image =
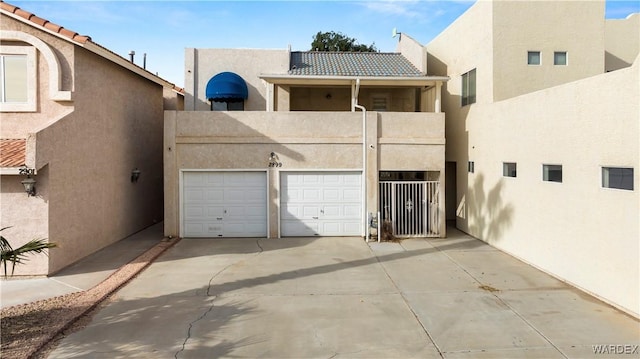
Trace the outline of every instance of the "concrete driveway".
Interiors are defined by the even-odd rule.
[[[640,356],[640,325],[639,321],[477,240],[451,229],[447,239],[414,239],[396,243],[367,243],[358,238],[216,239],[184,239],[170,249],[137,278],[117,293],[113,301],[96,314],[86,328],[65,338],[49,358],[91,357],[98,358],[481,358],[619,358]],[[609,354],[594,353],[594,345],[600,350]]]

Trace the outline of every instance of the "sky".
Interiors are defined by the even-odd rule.
[[[394,52],[398,39],[391,36],[393,28],[425,45],[476,2],[472,0],[398,0],[250,1],[115,1],[80,1],[76,0],[56,1],[31,0],[27,1],[6,0],[7,2],[80,34],[90,36],[93,41],[128,59],[130,51],[135,51],[135,63],[142,65],[143,53],[147,54],[146,69],[181,87],[184,85],[184,48],[238,48],[285,49],[289,46],[295,51],[307,51],[316,32],[336,31],[367,45],[374,44],[381,52]],[[640,12],[640,0],[609,1],[606,5],[606,18],[624,18],[634,12]]]

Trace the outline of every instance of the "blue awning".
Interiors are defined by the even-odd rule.
[[[248,98],[248,90],[245,81],[238,75],[232,72],[223,72],[216,75],[209,80],[206,87],[206,97],[208,101],[227,102],[241,101]]]

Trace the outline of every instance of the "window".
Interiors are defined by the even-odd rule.
[[[468,164],[468,172],[470,173],[474,173],[475,168],[474,168],[475,166],[473,161],[469,161]]]
[[[0,55],[0,110],[4,112],[23,112],[36,110],[36,85],[35,81],[36,77],[35,48],[28,46],[3,46]]]
[[[211,101],[211,110],[214,111],[244,111],[244,101],[240,100],[242,101]]]
[[[543,181],[554,182],[562,182],[562,165],[551,165],[543,164]]]
[[[506,177],[516,177],[517,173],[516,169],[517,165],[516,163],[507,162],[503,162],[503,176]]]
[[[462,97],[461,101],[462,107],[476,102],[476,69],[474,69],[462,75]]]
[[[562,66],[567,65],[567,52],[554,52],[554,65],[560,65]]]
[[[607,188],[630,190],[634,189],[634,172],[633,168],[607,167],[602,167],[602,187]]]
[[[541,55],[540,51],[528,51],[528,55],[527,60],[528,65],[540,65],[541,63]]]

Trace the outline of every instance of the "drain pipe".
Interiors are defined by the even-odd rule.
[[[360,80],[358,77],[356,80],[355,95],[354,93],[353,104],[354,108],[359,108],[362,112],[362,145],[363,167],[363,212],[363,226],[365,234],[366,242],[369,242],[370,236],[368,225],[367,202],[367,169],[366,146],[366,108],[358,104],[358,97],[360,85]]]

